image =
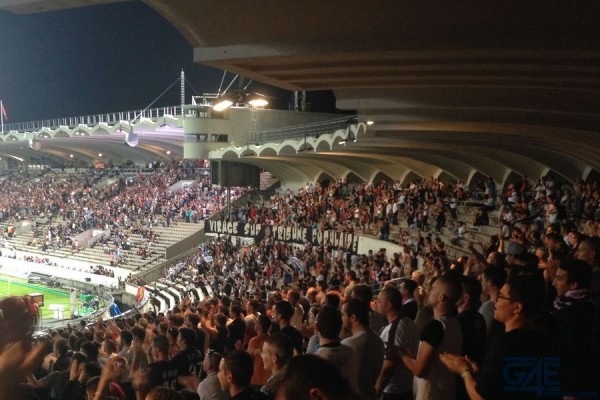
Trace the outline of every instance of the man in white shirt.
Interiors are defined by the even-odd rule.
[[[315,330],[318,334],[320,347],[314,354],[325,359],[330,362],[338,368],[343,376],[347,379],[352,389],[357,391],[358,367],[358,363],[355,351],[349,346],[342,344],[339,337],[342,329],[342,316],[339,309],[329,306],[324,306],[318,313],[315,326]]]
[[[346,302],[342,308],[342,320],[344,328],[353,335],[341,341],[342,345],[346,345],[350,347],[355,351],[358,361],[358,392],[366,399],[376,399],[375,385],[383,364],[384,348],[383,340],[369,328],[369,305],[358,299],[351,299]]]

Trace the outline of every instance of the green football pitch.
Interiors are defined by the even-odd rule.
[[[54,317],[54,311],[49,309],[49,304],[57,304],[64,307],[64,315],[67,319],[71,315],[70,294],[62,290],[49,288],[43,285],[29,284],[26,279],[17,278],[4,275],[0,275],[0,299],[9,296],[22,296],[33,293],[40,293],[44,295],[44,306],[40,307],[42,319],[50,319]]]

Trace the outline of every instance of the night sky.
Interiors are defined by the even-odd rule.
[[[217,92],[223,71],[193,63],[193,49],[178,31],[158,13],[138,1],[29,15],[18,15],[0,11],[0,98],[3,102],[10,122],[16,122],[140,109],[145,108],[179,77],[181,69],[185,71],[187,80],[199,92]],[[271,97],[271,108],[287,109],[293,97],[292,93],[254,82],[250,88]],[[335,104],[332,93],[317,92],[307,95],[313,111],[332,112]],[[175,84],[153,107],[180,104],[179,84]],[[186,102],[189,103],[194,90],[186,84]],[[225,86],[235,75],[228,73]]]

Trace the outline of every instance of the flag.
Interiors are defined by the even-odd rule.
[[[5,120],[8,121],[8,117],[7,116],[6,111],[3,104],[1,103],[0,102],[1,109],[1,113]]]

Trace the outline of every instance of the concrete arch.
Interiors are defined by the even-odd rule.
[[[73,136],[75,134],[72,132],[68,132],[64,130],[60,130],[56,132],[55,133],[53,136],[55,138],[68,138]]]
[[[555,185],[555,189],[557,189],[566,184],[568,184],[567,185],[571,183],[569,179],[562,174],[557,171],[553,169],[548,169],[544,175],[543,176],[547,178],[552,178],[552,180],[556,183]]]
[[[369,182],[370,183],[374,185],[378,184],[382,181],[388,182],[388,186],[389,185],[394,183],[394,179],[385,173],[381,171],[377,171],[375,174],[370,177]]]
[[[277,153],[278,156],[283,155],[296,154],[297,150],[295,145],[296,144],[291,141],[288,140],[281,143],[280,147]]]
[[[332,138],[334,143],[337,141],[345,141],[349,139],[349,134],[348,136],[349,130],[350,129],[346,129],[344,130],[337,130],[334,134],[333,132]]]
[[[440,171],[436,178],[440,181],[446,183],[454,183],[456,182],[458,178],[452,174],[451,174],[446,171]]]
[[[235,158],[239,158],[239,156],[238,152],[233,149],[235,148],[227,148],[226,150],[225,148],[221,156],[221,159],[223,159],[230,158],[228,159]]]
[[[505,192],[510,183],[516,184],[522,180],[522,174],[519,173],[513,170],[509,170],[505,175],[505,177],[502,183],[502,188],[503,188]]]
[[[54,137],[54,136],[47,132],[41,132],[36,135],[34,135],[35,138],[40,139],[48,139]],[[55,132],[54,135],[56,134]]]
[[[255,147],[257,146],[245,146],[240,148],[241,152],[239,154],[240,157],[245,157],[258,156],[258,153]]]
[[[52,132],[48,137],[70,137],[68,129],[66,128],[61,127]],[[44,132],[38,132],[38,135],[35,137],[41,138],[43,133],[43,135],[48,135]]]
[[[349,130],[351,139],[358,141],[358,138],[365,135],[366,133],[366,129],[367,125],[366,124],[361,122],[361,123],[350,125]]]
[[[320,184],[324,186],[324,187],[328,187],[331,182],[335,180],[335,178],[323,171],[322,171],[315,177],[314,182],[322,183]]]
[[[104,127],[99,127],[92,132],[92,135],[95,136],[105,136],[110,135],[111,132],[106,127],[102,126]]]
[[[319,141],[315,150],[315,151],[320,152],[328,151],[332,150],[332,144],[327,141]]]
[[[402,186],[407,186],[410,182],[415,181],[420,181],[424,178],[423,177],[411,170],[408,170],[404,175],[400,181]]]
[[[599,171],[595,169],[590,169],[591,170],[587,171],[587,174],[582,177],[583,180],[588,183],[600,181],[600,171]]]
[[[466,182],[467,185],[471,191],[475,188],[475,186],[481,182],[485,183],[488,180],[489,176],[485,175],[479,171],[474,171],[474,172],[470,177],[468,182]]]
[[[346,175],[343,177],[347,180],[348,184],[359,184],[365,182],[365,181],[353,172],[352,171],[348,171]]]
[[[259,158],[261,156],[277,156],[277,150],[271,146],[265,144],[259,154]]]
[[[303,140],[296,143],[294,147],[296,151],[296,153],[311,152],[315,152],[316,146],[314,138],[313,140],[308,139],[305,141]]]

